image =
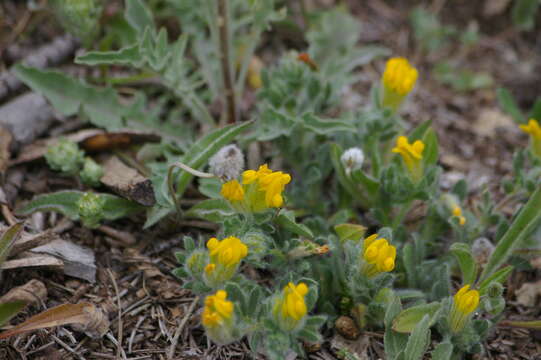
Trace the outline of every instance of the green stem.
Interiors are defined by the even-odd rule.
[[[395,231],[399,225],[400,225],[411,208],[413,201],[414,200],[409,200],[401,206],[400,210],[396,217],[393,219],[392,223],[392,227],[393,231]]]

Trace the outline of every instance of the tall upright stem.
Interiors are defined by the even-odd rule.
[[[229,17],[228,0],[218,0],[218,24],[220,37],[221,63],[225,94],[225,100],[227,107],[227,123],[235,123],[237,120],[237,110],[235,98],[235,92],[234,88],[231,63],[230,44]]]

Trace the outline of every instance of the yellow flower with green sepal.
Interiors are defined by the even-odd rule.
[[[530,135],[530,144],[532,153],[541,160],[541,127],[538,121],[534,119],[530,119],[526,125],[519,125],[520,129]]]
[[[423,176],[424,171],[423,160],[423,152],[425,148],[425,144],[421,140],[417,140],[410,145],[408,138],[404,136],[399,136],[396,142],[396,146],[392,150],[392,152],[400,154],[408,171],[410,174],[414,182],[419,182]]]
[[[396,254],[396,248],[388,243],[388,241],[384,238],[378,238],[378,234],[373,234],[365,239],[363,243],[363,248],[361,257],[362,264],[361,271],[366,277],[370,278],[384,272],[389,272],[393,270],[395,266]]]
[[[222,345],[233,341],[232,331],[234,324],[234,304],[230,301],[227,300],[227,292],[223,290],[218,290],[214,295],[210,295],[205,298],[204,307],[202,314],[202,323],[205,328],[208,337],[214,341]]]
[[[418,77],[418,71],[409,63],[407,59],[400,57],[393,57],[387,61],[385,69],[382,78],[382,103],[383,107],[391,108],[395,113],[405,98],[413,89]]]
[[[270,208],[277,208],[282,206],[284,201],[282,194],[286,186],[291,180],[291,175],[278,171],[272,171],[266,164],[260,166],[258,170],[248,170],[243,172],[242,177],[242,184],[236,180],[232,180],[222,185],[221,194],[237,211],[255,213],[263,211]]]
[[[478,307],[480,299],[479,291],[470,289],[470,285],[465,285],[454,295],[449,318],[450,327],[452,332],[455,333],[462,331],[470,319],[472,314]]]
[[[210,262],[205,266],[204,273],[204,279],[208,286],[217,287],[233,277],[237,270],[242,259],[246,257],[248,253],[248,247],[238,238],[231,236],[220,241],[216,238],[211,238],[207,243],[207,247],[209,251]]]
[[[305,298],[309,291],[308,287],[305,283],[301,282],[296,285],[290,281],[284,288],[281,294],[275,298],[273,309],[273,314],[276,321],[280,328],[284,331],[293,332],[301,328],[308,311]]]

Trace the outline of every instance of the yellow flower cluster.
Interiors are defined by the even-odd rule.
[[[464,226],[466,222],[466,218],[462,215],[462,209],[457,205],[455,205],[452,211],[453,216],[457,218],[458,218],[460,226]]]
[[[388,60],[382,78],[383,87],[382,98],[382,103],[384,107],[390,108],[396,111],[404,99],[412,90],[418,78],[418,71],[409,63],[407,59],[400,57],[395,57]]]
[[[290,281],[287,286],[285,286],[282,293],[275,301],[273,311],[274,316],[282,330],[287,331],[294,331],[302,322],[307,313],[307,306],[305,300],[305,296],[308,294],[309,290],[308,286],[302,282],[296,285]]]
[[[425,148],[425,144],[421,140],[417,140],[412,144],[410,144],[408,138],[404,136],[399,136],[396,142],[396,146],[392,150],[392,152],[397,153],[401,155],[404,162],[414,181],[417,182],[422,178],[423,174],[423,152]]]
[[[238,238],[231,236],[220,241],[215,238],[211,238],[207,243],[207,247],[209,251],[210,261],[205,268],[205,279],[208,285],[213,286],[218,286],[231,278],[235,273],[242,259],[246,257],[248,253],[248,247]]]
[[[377,238],[378,234],[374,234],[364,239],[362,258],[364,262],[361,268],[362,273],[369,278],[383,272],[389,272],[393,270],[395,266],[396,253],[396,249],[392,244],[391,246],[385,238]]]
[[[281,207],[284,201],[282,194],[286,186],[291,180],[291,175],[278,171],[272,171],[266,164],[260,166],[258,170],[248,170],[243,172],[242,177],[242,185],[236,180],[232,180],[222,185],[221,195],[231,203],[233,207],[240,211],[259,212],[269,208]]]
[[[210,295],[205,298],[201,321],[205,329],[207,336],[215,342],[222,345],[235,341],[240,335],[235,335],[234,306],[232,302],[227,300],[227,292],[223,290],[218,290],[214,295]]]
[[[210,295],[205,298],[205,306],[202,315],[202,322],[205,327],[212,328],[219,326],[230,320],[233,316],[234,304],[227,300],[227,292],[223,290],[218,290],[214,295]]]
[[[464,285],[454,296],[450,316],[450,324],[451,330],[455,333],[460,332],[464,327],[469,319],[471,314],[475,311],[478,306],[480,299],[480,293],[476,290],[470,290],[470,285]]]
[[[540,159],[541,159],[541,127],[538,121],[534,119],[530,119],[527,125],[519,125],[520,129],[529,134],[531,141],[531,150],[534,155]]]

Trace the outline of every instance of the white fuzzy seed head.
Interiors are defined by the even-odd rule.
[[[357,147],[352,147],[354,148],[350,148],[343,153],[341,157],[341,161],[343,165],[346,170],[349,174],[350,172],[361,168],[363,164],[364,160],[364,154],[361,149]]]
[[[475,240],[472,246],[472,254],[475,261],[479,264],[483,265],[487,263],[493,252],[495,247],[490,241],[490,240],[484,237],[482,237]]]
[[[234,143],[223,147],[214,155],[209,159],[210,172],[219,177],[227,181],[238,178],[244,169],[244,157],[242,152]]]

